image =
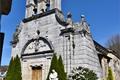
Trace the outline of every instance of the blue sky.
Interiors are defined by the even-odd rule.
[[[76,22],[80,22],[80,16],[85,14],[87,22],[90,24],[91,33],[92,33],[94,39],[98,42],[104,46],[109,37],[115,34],[120,33],[120,0],[62,0],[62,10],[65,16],[68,13],[66,12],[71,12],[73,16],[73,21]],[[15,31],[16,25],[18,25],[24,17],[25,13],[25,1],[27,0],[13,0],[12,9],[9,15],[7,16],[2,16],[2,32],[5,32],[5,38],[3,52],[2,61],[2,65],[4,65],[9,64],[11,53],[11,49],[10,42],[12,39],[13,32]]]

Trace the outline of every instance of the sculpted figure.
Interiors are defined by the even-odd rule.
[[[50,73],[49,78],[49,80],[58,80],[58,77],[57,79],[58,75],[57,73],[53,68],[52,73]]]

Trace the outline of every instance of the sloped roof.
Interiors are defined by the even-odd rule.
[[[112,53],[114,55],[118,58],[120,59],[120,55],[119,57],[118,55],[114,50],[110,50],[104,47],[94,40],[93,40],[96,50],[102,53],[103,53],[103,55],[107,56],[108,53]]]

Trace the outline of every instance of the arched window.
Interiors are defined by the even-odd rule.
[[[37,2],[37,0],[33,0],[35,5],[37,5],[38,0]]]
[[[50,0],[46,0],[46,4],[47,8],[46,11],[49,11],[50,9]]]
[[[33,10],[35,15],[36,13],[37,15],[37,7],[38,1],[36,0],[32,0],[34,1],[34,5],[35,5]]]

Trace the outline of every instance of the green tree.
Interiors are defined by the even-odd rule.
[[[114,80],[112,70],[110,66],[108,69],[108,75],[107,80]]]
[[[70,75],[72,79],[73,80],[97,80],[98,79],[96,74],[91,70],[87,69],[89,68],[78,67],[78,68],[72,70],[72,74]]]
[[[21,66],[20,57],[19,59],[18,55],[13,59],[12,57],[11,59],[8,70],[6,76],[5,80],[22,80],[21,73]]]
[[[62,80],[67,80],[67,76],[65,72],[63,61],[61,56],[59,56],[58,62],[59,70],[58,75],[59,73],[59,79]]]
[[[47,78],[47,80],[49,80],[49,76],[53,69],[58,73],[58,63],[56,53],[55,55],[54,53],[52,58],[50,67],[49,72]]]
[[[53,69],[58,73],[58,79],[61,80],[67,80],[66,74],[64,70],[64,67],[61,55],[58,60],[56,54],[53,54],[53,56],[51,62],[51,63],[48,75],[46,80],[49,80],[49,76]]]
[[[16,56],[16,58],[14,59],[14,68],[16,68],[14,69],[14,74],[15,75],[14,78],[15,80],[22,80],[22,77],[21,77],[21,62],[20,62],[20,58],[18,57],[18,55]],[[15,74],[16,74],[16,75]]]
[[[5,80],[13,80],[13,76],[14,68],[13,70],[14,62],[13,58],[11,58],[7,72]]]

